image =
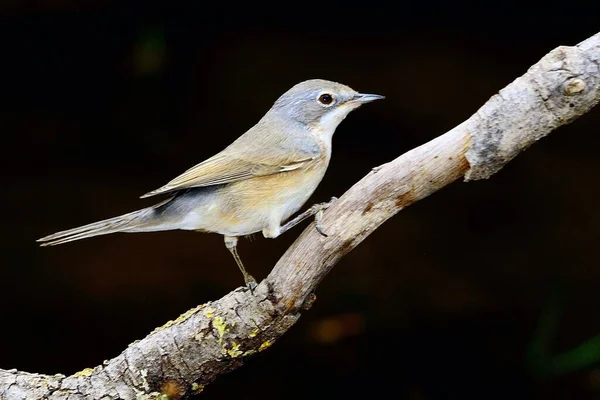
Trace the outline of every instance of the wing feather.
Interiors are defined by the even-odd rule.
[[[287,172],[302,168],[321,155],[321,148],[317,140],[310,135],[303,126],[294,123],[287,118],[283,118],[276,113],[269,112],[258,123],[221,152],[189,169],[163,186],[142,196],[143,198],[188,188],[209,186],[230,183],[255,177]]]
[[[140,197],[143,198],[188,188],[209,186],[230,183],[255,177],[268,175],[295,170],[303,167],[308,162],[315,158],[313,157],[306,157],[295,160],[270,160],[263,158],[261,163],[256,163],[240,158],[234,157],[224,152],[222,152],[203,162],[189,169],[169,182],[165,185]],[[265,161],[277,161],[270,163],[265,163]]]

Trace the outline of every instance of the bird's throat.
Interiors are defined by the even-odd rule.
[[[348,106],[342,105],[332,110],[328,113],[321,117],[319,121],[315,124],[314,128],[319,134],[330,137],[333,135],[337,127],[352,110],[352,108]]]

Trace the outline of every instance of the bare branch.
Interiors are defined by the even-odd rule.
[[[337,262],[389,218],[404,208],[464,176],[466,181],[487,178],[500,169],[520,152],[553,130],[584,114],[600,100],[600,33],[573,47],[559,47],[545,56],[526,73],[496,94],[469,119],[447,133],[372,171],[349,190],[323,214],[322,225],[328,236],[320,235],[312,223],[281,258],[267,278],[252,293],[240,288],[218,300],[197,307],[154,331],[142,340],[132,344],[118,356],[93,369],[87,369],[68,377],[61,375],[50,376],[0,369],[0,398],[9,400],[26,399],[131,399],[178,398],[201,392],[205,386],[221,374],[241,366],[246,358],[269,347],[293,325],[314,300],[313,293],[319,283]]]

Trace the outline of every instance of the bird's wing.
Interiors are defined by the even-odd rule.
[[[282,156],[282,154],[264,154],[268,151],[264,148],[261,154],[238,154],[234,156],[226,150],[189,169],[163,186],[140,197],[144,198],[173,191],[196,187],[202,187],[229,183],[247,179],[258,176],[264,176],[299,169],[315,158],[313,155],[297,153],[292,156]],[[249,159],[261,161],[259,162],[249,161]]]

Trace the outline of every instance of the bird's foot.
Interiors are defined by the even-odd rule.
[[[328,237],[328,235],[325,231],[322,225],[323,212],[333,204],[337,199],[336,197],[332,197],[329,202],[324,203],[320,203],[312,206],[315,214],[315,226],[317,231],[324,237]]]
[[[246,286],[251,293],[254,293],[254,290],[258,285],[256,281],[251,275],[248,275],[244,277],[246,285]]]

